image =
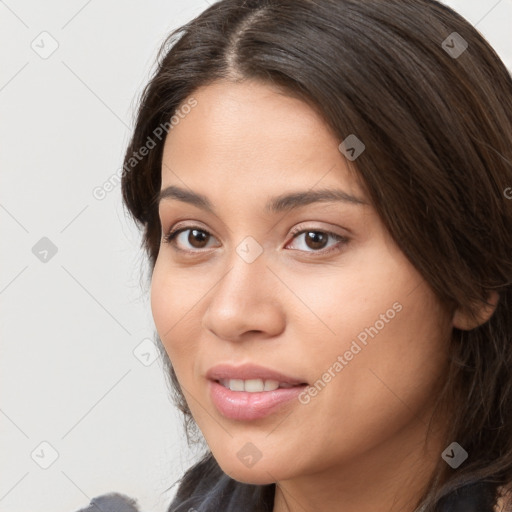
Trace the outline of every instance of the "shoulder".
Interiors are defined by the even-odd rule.
[[[510,494],[505,495],[503,488],[498,487],[496,483],[485,481],[477,481],[457,488],[446,495],[440,500],[440,512],[512,512],[512,510],[506,502],[510,498]]]
[[[115,493],[108,493],[93,498],[88,506],[77,511],[78,512],[98,512],[99,509],[103,512],[140,512],[136,501],[123,494]]]
[[[187,512],[191,509],[196,510],[215,510],[211,507],[218,507],[234,492],[235,482],[231,478],[222,471],[212,456],[205,456],[203,459],[188,469],[179,482],[179,486],[176,494],[167,512]]]
[[[222,470],[210,452],[200,462],[189,468],[182,478],[175,497],[167,511],[168,512],[188,512],[192,510],[199,512],[240,512],[272,512],[275,486],[273,484],[258,486],[239,482],[233,479]]]

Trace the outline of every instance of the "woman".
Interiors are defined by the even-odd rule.
[[[434,512],[512,510],[507,493],[512,479],[512,328],[511,305],[512,245],[512,76],[483,37],[463,17],[434,0],[222,0],[173,33],[163,46],[157,71],[143,93],[133,136],[126,154],[122,184],[126,209],[141,226],[151,269],[151,304],[160,347],[177,405],[184,415],[188,435],[206,441],[204,458],[185,473],[169,511],[381,511]]]

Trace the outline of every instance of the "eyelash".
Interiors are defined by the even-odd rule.
[[[301,234],[310,232],[326,234],[338,241],[338,243],[326,249],[322,249],[317,251],[303,251],[299,250],[299,252],[303,252],[315,254],[319,254],[323,256],[336,252],[340,252],[349,241],[349,239],[336,233],[320,229],[296,227],[291,232],[293,240]],[[197,230],[209,236],[213,236],[212,234],[198,226],[188,226],[175,229],[164,235],[163,242],[172,246],[174,250],[178,251],[182,253],[187,253],[192,255],[196,255],[207,251],[205,250],[189,250],[178,248],[173,239],[182,232],[193,230]]]

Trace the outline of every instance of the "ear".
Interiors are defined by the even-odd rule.
[[[454,312],[452,323],[454,327],[463,330],[471,330],[483,324],[490,319],[496,308],[499,300],[499,294],[493,290],[489,292],[487,299],[487,303],[481,302],[475,309],[475,314],[473,315],[464,310],[458,309]]]

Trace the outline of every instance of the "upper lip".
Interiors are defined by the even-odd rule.
[[[234,366],[230,364],[220,364],[212,367],[207,371],[206,376],[210,380],[235,379],[247,380],[251,379],[274,380],[280,383],[284,383],[294,385],[303,384],[307,383],[303,379],[292,377],[268,368],[253,364],[246,364],[239,366]]]

